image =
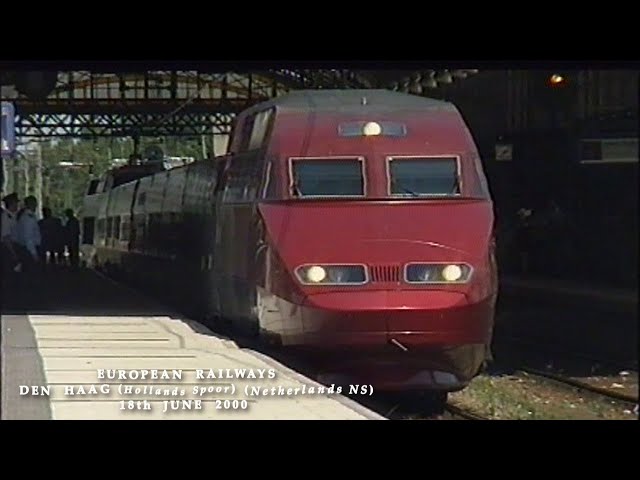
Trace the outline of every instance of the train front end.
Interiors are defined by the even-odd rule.
[[[323,132],[316,118],[316,142],[309,142],[304,152],[286,156],[287,199],[259,204],[259,213],[265,225],[265,244],[269,245],[265,263],[265,283],[260,293],[268,315],[260,322],[263,330],[279,336],[283,345],[296,349],[314,361],[320,379],[328,383],[372,385],[377,390],[431,390],[454,391],[464,388],[481,369],[489,353],[497,292],[497,279],[493,232],[493,208],[477,151],[463,121],[455,109],[422,117],[416,116],[390,121],[390,114],[368,121],[334,119]],[[326,140],[344,124],[361,126],[363,135]],[[383,135],[385,130],[411,132],[414,136]]]
[[[294,346],[318,362],[323,377],[329,382],[370,384],[379,389],[433,388],[451,390],[462,388],[477,374],[486,358],[491,339],[496,291],[496,269],[492,248],[490,207],[485,201],[453,201],[394,203],[352,203],[316,204],[262,207],[264,217],[273,225],[288,223],[296,233],[279,238],[277,252],[271,253],[272,295],[277,296],[276,307],[282,314],[279,332],[284,345]]]

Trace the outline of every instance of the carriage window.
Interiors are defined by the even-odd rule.
[[[120,238],[120,226],[121,220],[120,216],[117,216],[113,218],[113,232],[112,234],[113,238],[119,240]]]
[[[457,159],[453,157],[440,157],[438,158],[394,158],[389,160],[389,170],[390,194],[394,196],[447,196],[460,194],[460,185]]]
[[[241,127],[240,134],[240,139],[239,152],[243,152],[248,151],[254,124],[255,119],[255,115],[252,115],[244,120],[244,122]]]
[[[96,194],[98,186],[100,182],[100,180],[98,179],[93,179],[95,180],[91,180],[87,191],[87,196],[93,195]]]
[[[275,176],[272,171],[273,167],[272,161],[267,164],[263,185],[262,198],[267,199],[274,199],[276,196],[276,180]]]
[[[94,243],[95,217],[85,217],[83,220],[83,226],[82,243],[85,244],[91,245]]]
[[[103,192],[106,192],[112,189],[113,187],[113,177],[112,175],[108,175],[105,180],[103,186]]]
[[[251,135],[249,141],[248,150],[253,150],[262,148],[268,134],[272,116],[272,109],[261,112],[256,115],[253,124]]]
[[[356,159],[293,159],[292,164],[292,195],[299,197],[321,197],[364,196],[363,161]]]

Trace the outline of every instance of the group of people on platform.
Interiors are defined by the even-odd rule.
[[[68,264],[73,267],[77,267],[79,263],[79,241],[80,231],[79,222],[72,209],[65,209],[65,215],[66,219],[64,223],[58,218],[53,216],[51,210],[46,207],[42,209],[42,219],[37,218],[37,199],[32,195],[23,199],[22,206],[17,194],[13,193],[2,198],[1,226],[2,263],[3,270],[17,273],[34,270],[45,265],[67,265],[65,250],[68,254]]]
[[[567,275],[574,259],[572,239],[573,228],[569,217],[555,200],[549,200],[546,206],[539,209],[521,208],[516,213],[517,217],[512,239],[508,244],[517,258],[515,268],[509,268],[520,274],[534,274],[551,277],[561,277]]]

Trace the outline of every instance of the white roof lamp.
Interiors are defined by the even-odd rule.
[[[364,136],[379,136],[382,132],[382,128],[380,124],[376,122],[368,122],[363,126],[363,130],[362,132]]]

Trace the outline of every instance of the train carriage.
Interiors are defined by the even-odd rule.
[[[493,207],[477,148],[458,110],[450,103],[387,91],[368,90],[320,91],[298,91],[252,107],[238,116],[227,156],[187,165],[183,199],[169,188],[157,211],[145,211],[148,220],[154,213],[164,218],[164,228],[146,231],[135,270],[195,295],[200,315],[225,320],[245,333],[258,335],[318,360],[320,380],[337,383],[367,383],[378,389],[432,389],[450,391],[463,388],[481,369],[490,345],[497,291]],[[138,186],[134,203],[145,192]],[[158,251],[172,248],[174,253],[167,256]],[[123,266],[130,251],[119,255]],[[96,244],[113,249],[97,237]]]

